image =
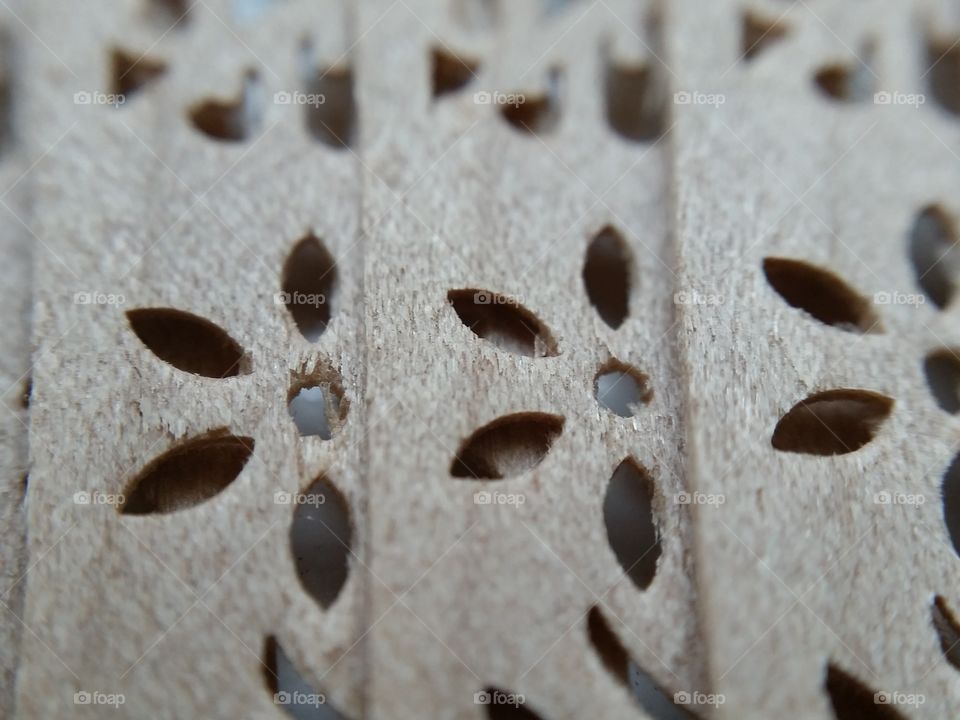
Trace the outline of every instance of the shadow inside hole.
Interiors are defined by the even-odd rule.
[[[787,27],[777,20],[767,19],[752,11],[745,11],[742,16],[742,27],[741,32],[742,46],[741,50],[744,60],[749,61],[758,55],[761,51],[784,37],[787,32]]]
[[[848,332],[875,333],[882,332],[882,327],[868,300],[860,295],[843,280],[831,272],[805,262],[784,258],[767,257],[763,262],[763,270],[768,283],[790,306],[802,310],[821,322]]]
[[[588,614],[587,628],[589,640],[609,673],[632,693],[633,697],[652,719],[659,720],[689,720],[696,717],[678,704],[657,684],[653,678],[631,659],[626,649],[611,628],[599,606],[594,606]]]
[[[314,101],[304,104],[306,126],[311,138],[335,149],[346,149],[354,143],[357,130],[357,107],[355,98],[354,75],[352,68],[348,65],[317,67],[314,58],[314,45],[308,38],[301,45],[301,66],[307,95]]]
[[[647,142],[655,140],[662,135],[666,127],[666,112],[665,91],[659,70],[651,64],[619,64],[607,58],[604,85],[607,121],[610,127],[623,138],[637,142]]]
[[[301,387],[289,401],[289,412],[301,436],[316,436],[329,441],[339,430],[345,411],[342,395],[332,384],[320,384]]]
[[[837,720],[905,720],[904,716],[891,705],[889,697],[884,701],[880,695],[853,676],[830,663],[828,666],[824,686]]]
[[[610,328],[617,329],[628,316],[629,305],[631,258],[625,242],[620,234],[612,226],[606,226],[597,233],[588,248],[582,274],[588,297],[602,319]]]
[[[960,556],[960,454],[953,459],[943,477],[941,490],[944,520],[954,549],[958,556]]]
[[[925,376],[931,392],[939,406],[948,413],[955,414],[960,410],[960,359],[955,351],[948,349],[944,349],[929,354],[925,360],[924,365]]]
[[[939,639],[944,656],[954,668],[960,669],[960,627],[955,616],[942,596],[936,595],[931,605],[931,620]]]
[[[346,716],[342,714],[328,702],[324,694],[316,691],[300,673],[287,656],[275,638],[271,636],[265,642],[263,669],[266,684],[273,696],[273,702],[284,710],[287,716],[296,720],[347,720]]]
[[[433,98],[437,98],[441,96],[454,93],[468,85],[475,78],[480,66],[479,62],[453,53],[443,48],[435,48],[431,50]]]
[[[332,314],[332,305],[338,282],[337,263],[325,246],[317,237],[310,233],[298,241],[284,264],[282,283],[284,301],[299,330],[307,341],[314,342],[320,338],[329,324]]]
[[[216,99],[205,100],[194,105],[188,113],[194,128],[213,139],[226,142],[241,142],[255,134],[260,126],[262,110],[262,95],[259,76],[256,71],[250,70],[245,75],[239,99],[227,101]]]
[[[112,93],[123,97],[127,100],[145,86],[165,73],[168,68],[165,63],[147,58],[140,54],[129,52],[115,47],[111,55],[111,75]]]
[[[946,38],[930,36],[927,42],[927,59],[928,67],[924,75],[927,79],[930,92],[940,107],[955,115],[960,115],[960,46],[956,38]]]
[[[814,83],[826,97],[836,101],[849,102],[863,102],[873,99],[876,77],[871,67],[873,57],[875,53],[875,47],[873,41],[867,41],[863,46],[858,56],[846,62],[834,62],[821,67],[814,75]]]
[[[777,423],[771,441],[773,447],[779,451],[828,456],[845,454],[857,451],[874,439],[884,421],[889,417],[894,405],[893,399],[878,393],[859,389],[838,389],[815,393],[793,406]]]
[[[492,687],[488,687],[476,695],[475,702],[484,702],[486,710],[486,717],[490,720],[541,720],[541,716],[530,707],[526,706],[526,698],[520,694]]]
[[[348,578],[352,530],[349,509],[345,498],[328,479],[321,477],[310,486],[307,491],[297,496],[291,533],[291,548],[299,578],[305,590],[324,608],[329,608],[339,595]]]
[[[462,443],[451,465],[450,474],[457,478],[485,480],[498,480],[516,476],[534,468],[544,459],[553,443],[563,430],[564,419],[559,416],[529,411],[501,417],[476,431]]]
[[[500,112],[505,121],[518,131],[537,135],[546,134],[555,130],[559,125],[562,113],[563,97],[563,71],[555,66],[549,70],[547,78],[547,88],[545,93],[534,95],[515,93],[499,103]]]
[[[622,417],[630,417],[636,415],[642,406],[650,402],[653,395],[647,376],[634,368],[618,361],[612,361],[603,367],[596,376],[594,384],[595,396],[601,407]]]
[[[929,205],[917,215],[910,233],[909,250],[910,258],[918,284],[927,296],[940,308],[944,308],[954,295],[956,288],[956,278],[960,269],[960,253],[958,249],[956,229],[951,219],[939,205]]]
[[[639,589],[646,590],[654,580],[661,551],[660,538],[653,514],[654,482],[647,471],[628,458],[621,463],[614,472],[609,482],[603,505],[604,520],[609,543],[625,573]]]

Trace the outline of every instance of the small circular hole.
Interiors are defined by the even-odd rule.
[[[308,377],[294,383],[289,394],[289,413],[301,436],[316,436],[324,440],[329,440],[339,433],[345,421],[349,404],[338,381],[321,377]]]
[[[601,368],[595,378],[594,385],[595,396],[599,404],[605,409],[622,417],[631,417],[639,412],[640,407],[650,402],[654,393],[649,385],[649,380],[647,376],[635,368],[617,360],[611,360]]]

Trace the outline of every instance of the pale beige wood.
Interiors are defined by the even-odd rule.
[[[939,314],[932,305],[873,305],[884,332],[861,335],[827,326],[785,303],[764,279],[764,257],[795,258],[832,271],[873,303],[875,293],[919,293],[908,258],[908,236],[917,211],[934,201],[954,209],[952,194],[957,185],[957,121],[937,108],[930,96],[922,107],[874,104],[873,91],[925,92],[920,6],[880,1],[849,6],[827,3],[765,4],[765,16],[782,21],[789,31],[745,65],[738,42],[739,4],[678,2],[672,49],[680,89],[722,95],[726,103],[676,106],[676,219],[683,268],[681,284],[720,303],[680,306],[690,397],[691,488],[725,496],[725,504],[696,506],[698,576],[711,686],[725,697],[721,718],[833,718],[824,684],[827,664],[831,661],[875,691],[925,696],[924,705],[899,708],[909,718],[954,718],[959,698],[956,671],[944,660],[931,620],[930,603],[935,592],[956,603],[958,563],[944,525],[940,478],[957,450],[956,421],[938,408],[924,380],[922,365],[927,350],[956,343],[956,305]],[[852,454],[825,457],[779,452],[771,446],[772,431],[783,414],[814,391],[862,387],[894,398],[894,411],[870,444]],[[854,64],[868,38],[876,41],[869,96],[863,103],[837,103],[819,92],[812,80],[818,69],[834,60]],[[881,492],[923,495],[923,505],[882,505],[873,500]],[[708,33],[713,43],[690,43],[688,39]]]

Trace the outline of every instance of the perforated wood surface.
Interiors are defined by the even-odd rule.
[[[692,2],[498,0],[228,1],[127,0],[73,5],[42,0],[7,10],[17,58],[11,115],[21,120],[0,163],[5,232],[3,381],[8,415],[3,433],[3,713],[18,717],[657,718],[950,718],[958,713],[957,542],[960,538],[960,487],[953,474],[960,381],[955,318],[959,36],[947,3]],[[30,485],[21,510],[26,410],[15,405],[29,366]],[[24,353],[33,323],[33,362]]]

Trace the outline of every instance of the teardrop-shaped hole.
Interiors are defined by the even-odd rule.
[[[480,62],[453,53],[445,49],[434,47],[431,52],[433,97],[437,98],[443,95],[454,93],[462,89],[475,79],[480,66]]]
[[[956,554],[960,557],[960,454],[953,459],[943,476],[941,490],[944,519],[945,524]]]
[[[125,499],[119,508],[121,514],[133,515],[164,514],[191,507],[212,498],[228,487],[240,474],[254,450],[253,438],[230,435],[226,429],[220,429],[184,442],[168,451],[147,465],[136,478],[129,483],[124,493]]]
[[[630,691],[634,698],[652,719],[659,720],[688,720],[695,717],[683,707],[678,705],[658,684],[631,659],[626,649],[611,628],[599,606],[593,606],[588,614],[587,625],[588,639],[608,672],[620,683]],[[674,697],[683,697],[683,693],[679,693]]]
[[[941,595],[936,595],[931,605],[931,619],[939,640],[943,655],[954,668],[960,669],[960,626],[955,615],[949,607],[945,599]]]
[[[300,435],[304,437],[316,436],[323,440],[330,440],[340,432],[345,424],[350,402],[344,397],[344,391],[334,372],[328,372],[296,377],[291,387],[288,397],[288,409]]]
[[[879,322],[868,301],[833,273],[804,262],[790,259],[769,257],[764,260],[763,269],[769,284],[791,306],[802,310],[821,322],[850,332],[875,333],[882,331]]]
[[[261,114],[260,80],[257,73],[252,70],[246,73],[243,88],[239,98],[235,100],[207,99],[196,104],[189,110],[189,117],[194,127],[209,137],[218,141],[237,142],[244,141],[256,133],[259,127]]]
[[[960,356],[952,349],[943,349],[929,353],[924,362],[925,376],[930,390],[939,406],[948,413],[955,414],[960,410]]]
[[[551,68],[548,74],[546,92],[538,94],[513,93],[505,94],[498,94],[498,105],[501,115],[510,126],[521,132],[540,135],[549,133],[558,127],[562,112],[562,98],[563,72],[558,68]]]
[[[648,63],[640,64],[619,63],[607,56],[604,79],[605,112],[607,121],[611,129],[625,139],[636,142],[648,142],[658,139],[666,128],[666,112],[665,93],[662,81],[654,66]]]
[[[743,58],[748,61],[757,56],[760,52],[784,38],[787,32],[786,26],[778,20],[772,20],[762,16],[751,10],[747,10],[742,15],[741,41]]]
[[[477,430],[462,443],[450,468],[451,475],[458,478],[493,480],[514,477],[539,465],[549,451],[553,442],[562,432],[564,419],[560,416],[536,412],[527,412],[504,416]]]
[[[619,328],[628,315],[632,258],[623,238],[614,228],[608,225],[599,231],[594,237],[588,248],[582,275],[589,300],[605,323],[613,329]]]
[[[854,677],[830,663],[828,666],[825,681],[825,686],[836,720],[905,720],[904,716],[879,694]]]
[[[167,69],[166,63],[148,58],[141,54],[134,53],[118,48],[114,48],[111,54],[111,77],[112,93],[124,97],[126,101],[145,86],[157,79],[165,73]]]
[[[293,523],[291,527],[291,548],[297,572],[303,587],[324,609],[329,608],[338,597],[348,577],[352,537],[352,530],[349,507],[344,496],[326,477],[320,477],[304,492],[292,497],[285,493],[276,493],[277,502],[293,501],[295,505]]]
[[[478,289],[462,289],[448,291],[448,300],[462,322],[476,335],[491,342],[502,350],[531,357],[549,357],[558,355],[557,344],[547,327],[531,312],[521,305],[516,298]]]
[[[888,418],[894,404],[893,399],[878,393],[857,389],[838,389],[816,393],[799,402],[777,422],[772,438],[772,444],[775,449],[782,451],[826,456],[844,454],[856,451],[873,440],[881,424]]]
[[[337,287],[337,262],[317,237],[310,233],[297,242],[285,263],[282,278],[283,291],[281,298],[289,311],[302,335],[310,342],[317,341],[326,329],[331,319],[333,298]]]
[[[306,120],[307,129],[314,140],[336,149],[347,149],[354,143],[357,129],[357,109],[355,97],[354,74],[351,66],[338,66],[317,69],[307,80],[308,96],[319,99],[317,102],[305,104]]]
[[[541,720],[541,716],[526,704],[526,699],[524,695],[492,687],[488,687],[475,694],[474,701],[478,704],[486,705],[486,717],[490,720]]]
[[[960,115],[960,43],[956,37],[943,37],[931,34],[927,38],[927,54],[928,68],[924,74],[931,94],[940,107],[946,111],[955,115]]]
[[[956,280],[960,266],[960,250],[956,228],[952,219],[942,207],[934,204],[926,207],[918,213],[911,230],[909,244],[909,253],[917,283],[926,295],[940,308],[946,307],[956,292]]]
[[[599,369],[594,381],[594,390],[597,401],[602,408],[622,417],[630,417],[636,415],[642,407],[652,401],[653,395],[648,376],[632,366],[615,359],[610,359]]]
[[[307,681],[288,657],[274,636],[265,639],[262,663],[264,678],[268,689],[272,695],[274,704],[282,708],[288,716],[297,720],[347,720],[346,716],[329,703],[324,693],[319,692]]]
[[[625,573],[639,589],[646,590],[654,580],[661,551],[660,538],[653,512],[655,484],[648,471],[628,457],[615,470],[609,481],[604,501],[603,511],[608,541]]]
[[[217,325],[201,317],[179,310],[168,308],[144,308],[127,311],[127,318],[134,333],[157,357],[180,370],[211,378],[225,378],[249,373],[251,368],[249,360],[238,343]]]

